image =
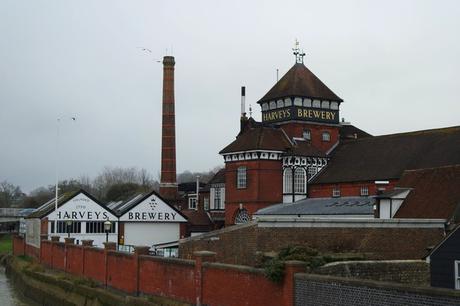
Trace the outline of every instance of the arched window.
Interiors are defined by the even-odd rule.
[[[292,193],[292,169],[288,168],[287,167],[284,171],[283,176],[284,185],[283,190],[284,193]]]
[[[297,193],[305,193],[306,185],[306,174],[304,169],[302,168],[297,168],[294,173],[294,192]]]
[[[239,209],[235,218],[235,224],[241,224],[246,223],[250,221],[250,217],[246,209],[242,208],[243,209]]]

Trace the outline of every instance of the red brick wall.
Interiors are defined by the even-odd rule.
[[[290,123],[286,124],[280,125],[286,133],[291,139],[294,137],[303,137],[303,131],[308,128],[311,132],[311,142],[314,147],[326,152],[333,146],[336,144],[339,139],[339,128],[334,126],[330,126],[317,124],[297,123]],[[331,137],[330,136],[330,141],[323,141],[322,136],[323,132],[329,132]]]
[[[195,269],[194,262],[190,264],[184,264],[183,262],[172,259],[170,260],[164,260],[147,256],[140,256],[140,273],[139,277],[140,287],[140,291],[149,294],[153,294],[170,297],[172,298],[191,303],[195,302],[194,269]]]
[[[203,300],[209,305],[230,306],[253,305],[283,305],[282,299],[283,295],[283,289],[282,285],[276,284],[270,281],[260,272],[248,273],[244,271],[231,268],[226,268],[218,264],[205,264],[203,274]],[[272,294],[257,294],[262,292],[270,293]],[[228,296],[228,299],[222,299],[223,296]],[[231,289],[231,295],[228,294]]]
[[[25,255],[32,257],[36,259],[39,259],[40,255],[40,249],[31,245],[26,244],[25,247]]]
[[[360,196],[361,187],[367,186],[369,191],[369,195],[377,195],[377,187],[375,184],[375,181],[362,181],[360,182],[341,183],[335,184],[310,184],[308,187],[308,196],[312,198],[325,197],[332,197],[332,193],[335,186],[338,186],[340,189],[340,197],[353,196]],[[387,191],[393,190],[398,180],[389,180],[389,184],[377,186],[384,188]]]
[[[48,218],[45,218],[41,220],[40,229],[40,234],[43,235],[47,235],[48,233]]]
[[[47,240],[43,240],[42,242],[41,240],[41,246],[40,250],[41,254],[41,263],[45,264],[47,266],[52,266],[52,248],[53,244],[52,242]]]
[[[83,270],[85,276],[113,288],[131,294],[148,294],[166,297],[194,304],[199,301],[202,305],[217,306],[249,305],[253,306],[264,305],[272,305],[289,306],[293,304],[293,284],[289,282],[282,284],[275,284],[266,279],[260,271],[249,267],[233,266],[215,264],[209,265],[206,261],[213,261],[212,254],[202,255],[195,260],[171,259],[124,253],[92,247],[86,247],[58,242],[43,241],[41,252],[44,265],[50,263],[51,268],[63,270],[65,265],[69,274],[81,275]],[[21,254],[22,239],[16,237],[13,241],[16,255]],[[294,277],[292,272],[287,279]]]
[[[365,254],[367,259],[375,260],[388,259],[420,259],[425,256],[427,248],[438,243],[444,237],[444,230],[439,228],[329,228],[317,227],[313,228],[291,227],[265,228],[252,225],[231,230],[227,229],[215,235],[218,239],[211,240],[211,237],[207,236],[201,239],[197,237],[179,245],[179,253],[182,258],[190,258],[195,251],[206,249],[217,253],[216,258],[219,262],[252,266],[256,265],[257,252],[275,252],[287,246],[303,245],[311,247],[325,253],[342,252],[353,252]]]
[[[253,161],[243,161],[226,163],[226,180],[225,201],[226,205],[225,214],[225,220],[227,225],[234,224],[234,218],[241,204],[247,209],[250,214],[261,208],[278,203],[282,202],[282,165],[280,161],[276,160],[257,160]],[[247,187],[239,190],[236,183],[237,177],[237,169],[241,166],[247,166]]]
[[[83,249],[83,248],[78,246],[72,245],[68,245],[67,248],[66,267],[66,271],[76,275],[83,275],[84,260]]]
[[[87,247],[85,250],[84,273],[86,277],[90,278],[102,283],[105,283],[105,263],[104,250],[96,248]]]
[[[25,240],[23,237],[19,236],[13,236],[13,255],[18,256],[26,255],[25,254]]]
[[[130,293],[135,293],[137,290],[137,278],[136,265],[132,254],[126,254],[118,252],[113,251],[109,251],[107,255],[107,285],[114,288]]]
[[[57,269],[64,270],[65,268],[66,255],[64,243],[60,242],[53,242],[52,255],[52,267]]]

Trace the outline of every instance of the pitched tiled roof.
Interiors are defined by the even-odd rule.
[[[297,63],[257,102],[259,103],[270,100],[274,100],[278,98],[291,97],[295,96],[321,99],[341,102],[344,101],[334,93],[317,77],[303,64]]]
[[[412,189],[393,218],[422,218],[445,219],[449,220],[453,217],[458,223],[460,215],[460,165],[455,165],[436,168],[416,170],[405,171],[398,184],[399,187],[412,188]]]
[[[188,221],[190,225],[195,226],[207,226],[212,224],[212,222],[209,217],[209,215],[205,212],[200,210],[196,210],[186,209],[181,211],[182,214],[186,216]]]
[[[288,154],[292,154],[298,156],[309,156],[320,157],[324,157],[327,155],[326,154],[313,146],[312,146],[310,141],[298,140],[296,140],[294,144],[287,153]]]
[[[221,154],[253,150],[265,150],[284,151],[292,145],[282,129],[276,127],[266,126],[258,126],[245,129],[244,131],[237,136],[236,140],[231,143],[218,153]]]
[[[209,185],[212,184],[218,184],[225,183],[225,168],[222,168],[214,175],[208,183]]]
[[[343,197],[339,198],[308,198],[292,203],[285,203],[273,205],[262,209],[256,212],[256,215],[336,215],[373,215],[373,206],[375,202],[375,198],[365,197]]]
[[[437,129],[381,136],[369,137],[360,139],[344,141],[334,150],[329,165],[314,179],[313,184],[379,180],[384,179],[396,179],[400,178],[404,170],[418,169],[460,164],[460,126],[447,128]]]
[[[373,136],[364,131],[350,124],[341,124],[341,126],[339,130],[340,138],[341,140],[352,139],[369,137]]]

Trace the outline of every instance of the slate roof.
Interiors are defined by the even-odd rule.
[[[298,96],[296,97],[305,97],[342,102],[344,101],[333,92],[316,76],[303,64],[297,63],[256,103],[261,103],[270,100],[275,100],[279,98]]]
[[[394,218],[418,218],[445,219],[449,221],[460,222],[460,165],[454,165],[443,167],[405,171],[398,183],[399,187],[413,188],[395,215]]]
[[[343,140],[350,139],[363,138],[368,137],[372,137],[372,135],[350,124],[341,124],[341,126],[339,130],[340,139]]]
[[[283,151],[292,146],[287,136],[281,128],[269,126],[258,126],[256,127],[249,127],[237,136],[236,140],[231,143],[219,152],[219,154],[252,150],[264,150]]]
[[[453,127],[372,137],[343,141],[339,145],[332,153],[331,159],[327,167],[313,180],[312,184],[381,180],[394,179],[399,179],[404,170],[408,170],[437,167],[456,164],[460,164],[460,126]]]
[[[208,185],[216,184],[220,184],[225,183],[225,168],[222,168],[214,175],[208,183]]]
[[[184,215],[185,215],[188,222],[191,226],[208,226],[213,224],[209,216],[206,212],[199,210],[187,209],[185,209],[180,212]]]
[[[154,194],[167,205],[176,212],[183,217],[187,219],[181,212],[171,205],[169,205],[167,201],[162,198],[156,191],[150,191],[152,192],[140,193],[136,194],[124,201],[117,201],[111,202],[106,204],[107,207],[113,210],[115,215],[119,217],[123,216],[127,212],[142,202],[153,194]]]
[[[373,215],[373,206],[375,203],[375,199],[371,197],[343,197],[339,198],[308,198],[292,203],[283,203],[274,205],[258,210],[254,215]]]
[[[290,155],[288,154],[292,154],[296,156],[307,156],[322,157],[326,157],[326,153],[312,146],[310,141],[299,140],[295,140],[294,144],[285,154]]]
[[[82,193],[99,205],[114,215],[116,214],[109,208],[103,205],[94,197],[83,189],[72,192],[65,193],[58,196],[58,207],[60,207],[79,194]],[[26,218],[40,218],[40,219],[45,217],[49,214],[54,211],[55,207],[55,197],[54,197],[48,201],[37,208],[33,213],[29,214]]]

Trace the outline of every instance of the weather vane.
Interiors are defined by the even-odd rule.
[[[296,63],[304,63],[304,58],[305,54],[303,50],[301,52],[299,48],[299,43],[297,39],[295,41],[295,45],[293,49],[292,49],[296,59]]]

